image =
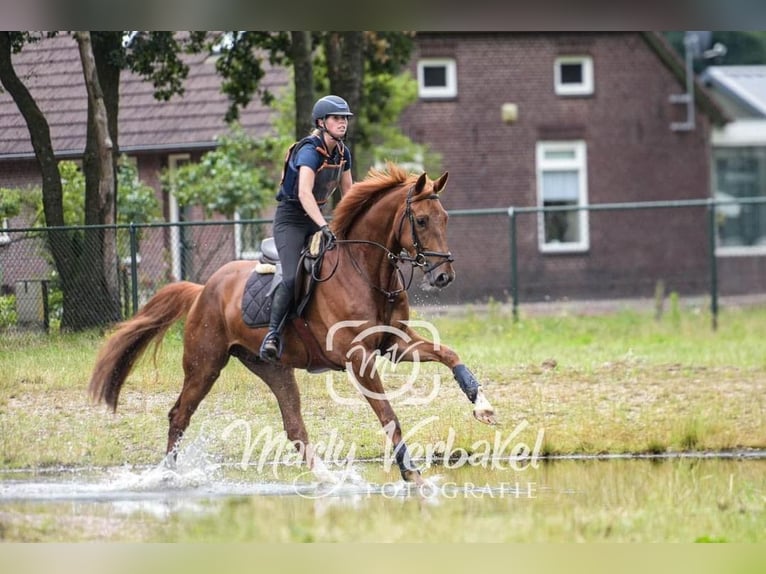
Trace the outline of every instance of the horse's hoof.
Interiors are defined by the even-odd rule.
[[[403,479],[407,482],[412,482],[418,485],[424,484],[424,480],[421,475],[420,471],[415,469],[416,470],[406,470],[402,472]]]
[[[475,399],[473,413],[475,418],[482,423],[490,425],[495,425],[496,421],[493,407],[484,395],[481,389],[478,389],[476,400]]]
[[[477,409],[473,411],[474,416],[478,421],[488,425],[496,425],[497,423],[494,412],[493,410]]]

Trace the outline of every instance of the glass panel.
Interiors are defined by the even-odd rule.
[[[578,170],[567,170],[565,171],[544,171],[542,174],[542,197],[544,202],[553,201],[570,201],[577,204],[579,200],[579,191]]]
[[[571,243],[580,241],[579,220],[579,212],[576,210],[569,211],[547,212],[544,215],[545,237],[545,243]],[[555,201],[545,201],[543,207],[568,206],[577,205],[577,202]]]
[[[425,87],[443,87],[447,86],[447,79],[446,77],[447,73],[446,66],[424,66],[423,71],[423,83]]]
[[[766,148],[719,148],[714,150],[715,162],[716,198],[721,200],[749,197],[757,197],[766,195]],[[733,203],[719,206],[717,210],[717,222],[719,246],[741,246],[766,245],[766,205],[739,205]]]
[[[566,149],[564,150],[546,150],[544,153],[544,158],[547,160],[574,160],[576,157],[576,153],[574,149]]]
[[[561,73],[561,83],[566,84],[579,84],[583,83],[583,65],[580,63],[569,63],[560,65]]]

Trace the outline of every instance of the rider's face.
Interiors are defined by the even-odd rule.
[[[339,138],[346,134],[348,127],[348,116],[334,115],[325,116],[325,129],[332,135]]]

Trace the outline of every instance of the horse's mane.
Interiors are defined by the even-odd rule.
[[[384,170],[371,168],[363,180],[356,182],[344,196],[334,210],[332,226],[336,234],[341,238],[345,237],[355,219],[372,204],[375,200],[392,188],[408,182],[414,183],[418,176],[409,173],[399,166],[388,161]]]

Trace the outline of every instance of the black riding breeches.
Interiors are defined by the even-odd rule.
[[[276,211],[273,227],[273,233],[282,268],[282,281],[290,293],[294,293],[296,275],[301,251],[308,237],[320,229],[307,215],[298,202],[281,201]]]

